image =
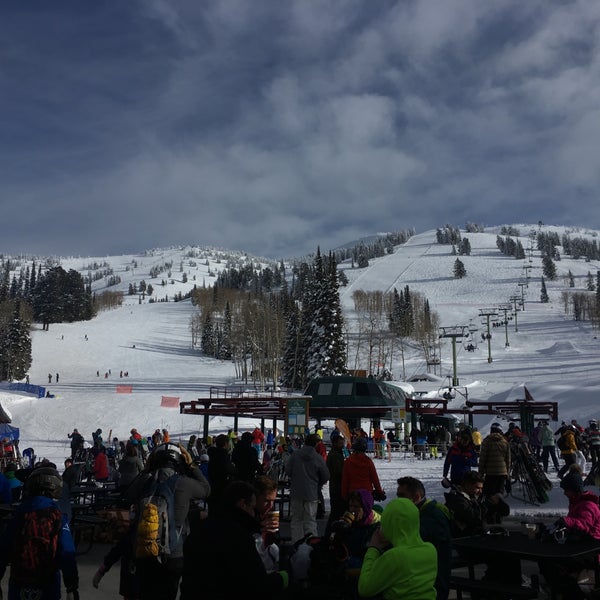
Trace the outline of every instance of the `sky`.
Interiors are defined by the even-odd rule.
[[[51,325],[48,332],[36,326],[32,333],[31,383],[45,386],[54,397],[42,398],[10,392],[0,383],[0,405],[12,415],[13,425],[20,428],[20,448],[34,447],[38,458],[47,457],[61,465],[70,452],[68,435],[76,426],[90,444],[93,432],[102,428],[104,438],[127,438],[132,427],[148,436],[157,428],[168,428],[173,440],[186,442],[192,434],[203,435],[203,416],[180,415],[177,408],[161,407],[162,395],[188,401],[209,396],[209,386],[243,386],[230,362],[206,358],[191,343],[189,324],[195,309],[189,302],[139,302],[138,296],[126,296],[122,308],[101,313],[91,321]],[[460,340],[457,349],[457,385],[449,407],[461,409],[467,399],[497,403],[524,399],[525,385],[535,400],[557,402],[560,420],[549,424],[557,430],[562,420],[577,419],[584,427],[591,418],[600,419],[600,381],[597,370],[600,354],[599,334],[586,322],[576,322],[564,313],[562,295],[568,289],[564,274],[571,270],[577,292],[585,287],[586,273],[600,270],[600,263],[572,259],[561,252],[562,260],[557,262],[558,280],[546,282],[550,303],[539,302],[540,252],[532,251],[530,283],[525,291],[525,307],[506,329],[492,329],[491,348],[493,361],[489,364],[487,345],[479,341],[475,352],[468,352]],[[476,341],[484,329],[478,317],[480,308],[496,306],[517,292],[524,263],[502,255],[495,246],[496,232],[469,234],[472,255],[462,257],[468,274],[460,281],[451,276],[454,260],[449,247],[436,244],[434,230],[415,236],[391,254],[371,261],[368,268],[358,269],[342,263],[350,283],[339,293],[348,329],[356,332],[359,326],[351,295],[358,289],[385,291],[405,285],[427,297],[442,326],[473,324],[478,330],[473,334]],[[154,286],[160,298],[185,291],[208,272],[223,269],[227,261],[197,261],[192,267],[184,260],[189,282],[184,284],[179,276],[165,288],[149,277],[149,270],[160,261],[180,262],[189,249],[181,249],[140,258],[134,273],[130,255],[108,257],[115,274],[122,278],[122,290],[143,278]],[[399,452],[390,463],[376,461],[384,489],[393,497],[397,477],[411,475],[422,479],[430,496],[443,501],[442,460],[420,460]],[[548,475],[555,484],[549,503],[537,507],[520,501],[518,485],[509,499],[514,515],[560,514],[568,506],[553,471]],[[390,366],[395,380],[406,380],[427,370],[421,351],[407,343],[404,359],[397,351]],[[416,392],[428,390],[433,397],[447,390],[447,376],[453,373],[450,344],[448,339],[442,344],[440,384],[414,384]],[[475,415],[474,423],[485,435],[494,421],[507,428],[508,420],[495,415]],[[233,418],[211,417],[210,434],[222,433],[233,427]],[[240,419],[240,433],[261,424],[259,419]],[[81,259],[64,262],[64,268],[85,268]],[[523,225],[521,241],[527,250],[529,227]],[[117,385],[132,385],[131,393],[117,393]],[[93,284],[99,292],[105,283],[100,279]],[[562,235],[568,228],[548,229]],[[572,238],[584,234],[570,230]],[[359,367],[367,367],[364,356]]]
[[[597,197],[600,172],[596,141],[600,132],[598,31],[600,6],[595,0],[556,1],[470,0],[443,1],[273,0],[177,0],[22,2],[10,0],[0,5],[0,112],[0,188],[3,219],[1,253],[85,256],[139,252],[148,248],[195,243],[238,249],[275,259],[299,256],[375,233],[414,228],[418,233],[447,223],[463,226],[466,221],[487,225],[518,222],[600,226]]]

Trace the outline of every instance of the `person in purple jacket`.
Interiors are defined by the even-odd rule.
[[[568,541],[600,540],[600,512],[599,499],[597,495],[584,489],[583,479],[580,467],[576,464],[570,466],[569,470],[560,483],[562,489],[569,502],[568,514],[560,518],[555,524],[557,531],[563,529]],[[558,562],[540,564],[540,571],[553,591],[559,591],[562,597],[572,600],[582,599],[586,597],[577,582],[581,571],[585,569],[594,570],[598,557],[590,559],[565,560]]]

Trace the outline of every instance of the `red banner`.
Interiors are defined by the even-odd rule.
[[[132,392],[132,385],[122,385],[122,384],[116,386],[116,393],[120,393],[131,394]]]
[[[164,407],[179,408],[180,397],[176,397],[162,396],[161,399],[161,407]]]

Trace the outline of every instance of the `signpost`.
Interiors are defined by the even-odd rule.
[[[311,397],[290,397],[287,402],[286,405],[285,430],[288,435],[304,435],[308,427],[309,413],[309,408]]]

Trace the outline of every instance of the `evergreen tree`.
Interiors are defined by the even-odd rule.
[[[556,267],[550,255],[546,254],[542,260],[543,270],[543,274],[545,278],[551,281],[555,280],[557,276],[556,271]]]
[[[337,276],[337,266],[332,255],[324,261],[318,248],[317,253],[314,259],[312,275],[303,300],[302,309],[302,324],[301,335],[306,341],[305,354],[302,362],[306,369],[304,385],[317,376],[340,374],[345,372],[345,341],[343,335],[343,318],[339,296],[339,286]]]
[[[220,329],[221,330],[217,357],[223,360],[231,360],[232,356],[232,343],[231,339],[232,335],[232,315],[229,301],[227,301],[224,311],[223,323]]]
[[[24,378],[31,365],[32,359],[31,349],[30,326],[29,320],[22,315],[22,303],[18,300],[13,303],[4,303],[0,316],[0,380],[18,380]]]
[[[540,302],[543,303],[548,303],[549,299],[545,283],[544,277],[541,278],[541,283]]]
[[[207,310],[203,323],[201,338],[201,349],[206,356],[214,356],[215,350],[215,334],[213,324],[212,316],[210,311]]]
[[[303,359],[306,353],[302,336],[301,317],[301,312],[297,304],[290,296],[285,309],[286,331],[285,330],[284,350],[282,360],[281,376],[283,385],[292,389],[298,389],[306,381],[306,377]]]
[[[575,288],[575,283],[573,274],[569,269],[568,273],[568,277],[567,275],[569,287],[573,288],[574,286]]]
[[[591,292],[595,291],[595,285],[594,280],[592,274],[588,271],[586,278],[586,289]]]
[[[7,300],[9,296],[10,278],[10,261],[7,259],[2,265],[2,269],[0,273],[0,303],[1,303]]]
[[[515,251],[515,258],[519,260],[526,258],[525,251],[520,240],[516,240]]]
[[[36,267],[35,260],[32,264],[31,273],[30,271],[29,292],[27,298],[28,301],[31,302],[32,298],[36,285],[37,278],[36,277]]]
[[[458,258],[455,260],[453,272],[455,278],[464,278],[466,275],[466,270],[463,262]]]

